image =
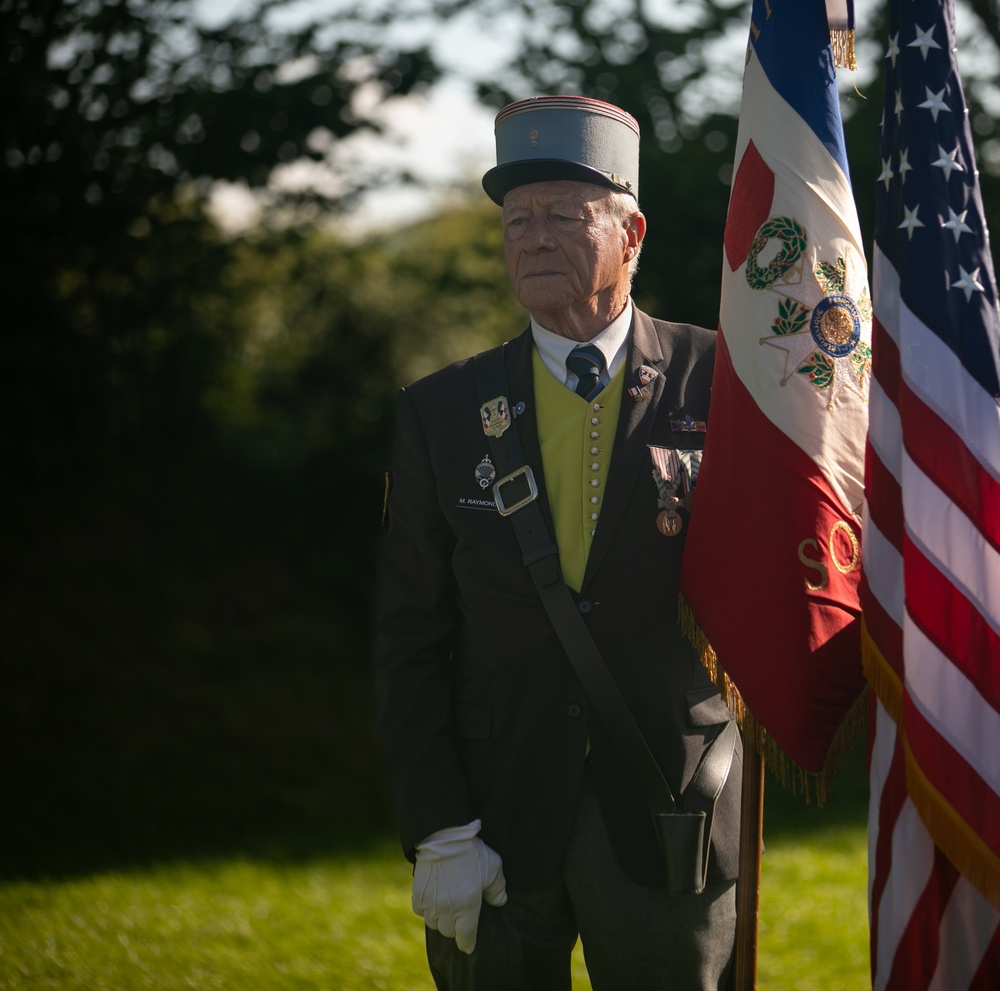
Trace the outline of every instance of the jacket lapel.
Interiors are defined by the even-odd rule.
[[[650,318],[634,307],[632,332],[627,354],[620,413],[608,477],[605,500],[593,544],[589,555],[583,584],[584,588],[600,566],[601,561],[614,539],[616,531],[630,502],[635,485],[644,481],[653,486],[650,472],[644,470],[644,462],[649,463],[647,446],[666,383],[666,372],[669,356],[664,354]],[[649,396],[634,397],[628,390],[641,388],[640,370],[644,365],[660,373],[646,388]]]

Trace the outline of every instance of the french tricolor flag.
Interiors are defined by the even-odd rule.
[[[769,767],[792,786],[823,799],[828,779],[851,734],[865,720],[860,644],[861,513],[871,365],[872,308],[865,257],[847,166],[835,69],[849,48],[853,16],[845,4],[818,0],[754,0],[730,203],[725,231],[719,337],[704,455],[694,500],[682,572],[682,614],[711,671],[746,732],[753,733]]]

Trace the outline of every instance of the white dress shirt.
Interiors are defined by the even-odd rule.
[[[576,373],[567,370],[566,358],[574,348],[583,342],[567,339],[545,328],[532,317],[530,322],[534,343],[545,366],[560,381],[575,392],[578,379]],[[625,360],[627,340],[632,321],[633,304],[630,298],[627,305],[616,319],[588,343],[596,345],[605,357],[605,366],[601,378],[602,386],[606,386]]]

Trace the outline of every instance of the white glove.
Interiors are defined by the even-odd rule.
[[[477,837],[482,823],[478,819],[465,826],[448,828],[434,833],[417,845],[412,896],[413,911],[423,917],[427,926],[456,941],[459,950],[470,955],[475,949],[479,917],[482,902],[499,907],[507,902],[506,885],[500,856]]]

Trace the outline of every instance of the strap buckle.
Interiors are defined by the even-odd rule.
[[[524,465],[494,483],[493,492],[496,505],[501,516],[508,516],[534,501],[538,495],[538,489],[530,466]],[[501,491],[503,486],[519,477],[524,475],[528,488],[528,493],[509,506],[505,503]]]

